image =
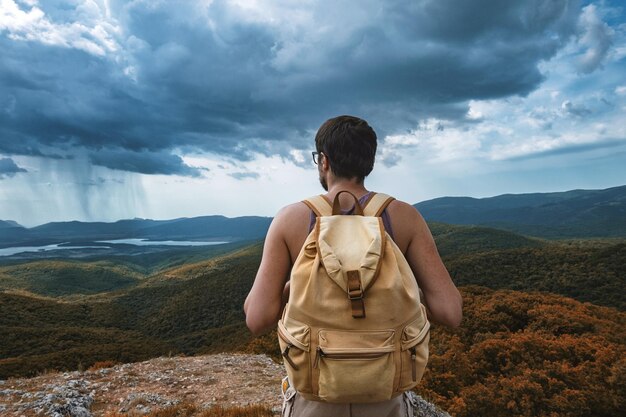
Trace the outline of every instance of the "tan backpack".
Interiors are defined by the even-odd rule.
[[[363,209],[354,195],[345,190],[335,196],[333,206],[321,195],[303,201],[317,214],[315,226],[307,238],[291,272],[289,301],[278,324],[279,343],[291,385],[304,397],[311,400],[339,403],[356,402],[360,403],[384,401],[416,386],[423,374],[428,359],[429,325],[416,280],[404,256],[385,230],[380,215],[393,198],[383,194],[373,194]],[[355,198],[355,215],[341,215],[338,195],[344,192]]]

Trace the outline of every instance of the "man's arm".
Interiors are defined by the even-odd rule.
[[[405,254],[407,260],[424,295],[424,301],[429,313],[429,318],[432,322],[452,327],[456,327],[460,325],[462,318],[462,299],[458,290],[452,281],[440,257],[430,230],[420,213],[412,206],[406,203],[393,201],[392,218],[397,218],[404,227],[397,231],[408,245]]]
[[[269,228],[264,245],[261,263],[251,290],[244,303],[244,311],[246,315],[246,323],[252,334],[259,335],[273,328],[276,324],[282,312],[284,292],[291,264],[290,255],[285,237],[285,228],[288,223],[290,209],[287,207],[279,212],[273,220]]]

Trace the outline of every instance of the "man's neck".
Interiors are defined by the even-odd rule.
[[[369,191],[365,188],[364,183],[360,183],[352,180],[337,179],[339,180],[332,181],[329,185],[328,194],[327,192],[326,197],[331,201],[333,201],[337,193],[341,191],[348,191],[353,194],[359,199]],[[353,202],[351,197],[346,194],[342,194],[340,197],[342,203],[342,207],[345,205],[352,204]]]

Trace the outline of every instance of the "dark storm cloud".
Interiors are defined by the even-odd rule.
[[[525,95],[537,88],[543,78],[536,65],[553,56],[575,31],[580,9],[578,1],[556,0],[513,2],[432,0],[419,2],[395,1],[366,1],[350,4],[321,3],[311,6],[311,20],[291,24],[289,17],[277,15],[274,23],[261,19],[254,21],[219,0],[204,8],[194,2],[175,3],[111,2],[111,14],[121,29],[93,47],[74,42],[71,47],[11,39],[0,27],[0,100],[8,100],[0,109],[0,153],[62,157],[86,150],[94,164],[125,171],[196,176],[200,171],[185,164],[176,152],[210,151],[244,161],[259,153],[289,157],[289,150],[310,148],[311,134],[326,118],[339,114],[358,114],[368,119],[381,137],[413,128],[428,116],[463,121],[467,112],[467,100]],[[85,18],[87,11],[47,6],[45,17],[58,24]]]
[[[20,172],[27,172],[27,170],[18,166],[11,158],[0,158],[0,179],[7,177],[11,177]]]
[[[124,149],[104,149],[90,154],[89,159],[95,165],[103,166],[111,169],[135,172],[146,174],[164,174],[169,175],[173,174],[185,176],[200,176],[200,169],[186,165],[179,156],[164,152],[151,152],[145,151],[139,152],[131,151]]]

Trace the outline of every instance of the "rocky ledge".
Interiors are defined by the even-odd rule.
[[[112,413],[144,415],[184,402],[194,404],[201,410],[218,405],[224,407],[258,405],[265,405],[279,415],[281,406],[280,382],[284,372],[283,367],[264,355],[232,354],[219,354],[188,357],[161,357],[142,362],[122,364],[96,370],[48,373],[32,378],[12,378],[0,381],[0,415],[5,416],[97,417]],[[450,417],[420,397],[417,417]]]

